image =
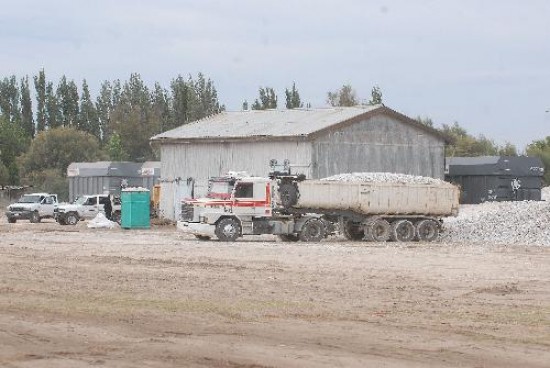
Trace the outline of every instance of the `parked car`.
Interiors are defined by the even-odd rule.
[[[43,193],[31,193],[29,194],[25,194],[15,203],[9,205],[5,213],[9,223],[14,223],[20,219],[27,219],[34,223],[40,222],[44,218],[54,218],[55,209],[58,204],[57,194]]]
[[[76,225],[79,221],[93,218],[100,212],[104,213],[104,205],[110,200],[112,209],[111,220],[113,221],[120,222],[121,210],[121,205],[120,198],[111,196],[107,194],[97,194],[93,195],[85,195],[78,198],[72,203],[62,204],[58,205],[55,214],[56,221],[62,225]]]

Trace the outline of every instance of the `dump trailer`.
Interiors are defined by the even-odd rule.
[[[275,234],[285,241],[319,241],[328,236],[340,233],[351,240],[379,241],[432,241],[438,238],[443,217],[456,215],[458,211],[459,189],[452,184],[437,180],[418,183],[412,182],[346,182],[338,180],[307,180],[301,175],[295,176],[288,173],[275,173],[266,178],[242,175],[215,178],[210,182],[208,195],[204,198],[183,200],[181,218],[177,226],[180,231],[194,235],[200,239],[218,238],[223,241],[233,241],[244,235]]]

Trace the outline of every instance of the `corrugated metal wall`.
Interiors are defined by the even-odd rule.
[[[312,173],[314,178],[321,178],[342,173],[357,172],[392,172],[426,176],[444,179],[444,141],[416,127],[382,115],[379,115],[318,138],[312,143],[313,161],[313,169]]]
[[[179,178],[179,197],[188,191],[184,187],[187,178],[195,178],[195,196],[204,195],[207,187],[207,180],[211,177],[224,175],[229,171],[246,171],[252,175],[267,176],[270,170],[269,159],[276,159],[281,163],[286,159],[290,160],[291,164],[310,165],[311,153],[309,142],[286,141],[256,142],[224,142],[177,144],[165,144],[161,146],[161,188],[160,211],[163,217],[175,220],[174,202],[179,202],[175,190],[175,179]],[[307,177],[311,177],[310,167],[295,168],[295,173],[305,173]]]

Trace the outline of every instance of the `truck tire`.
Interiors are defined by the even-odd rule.
[[[414,240],[416,233],[415,227],[411,221],[407,220],[397,220],[392,223],[391,228],[391,239],[395,241],[402,242],[409,242]]]
[[[231,242],[236,240],[241,234],[241,230],[239,222],[233,218],[223,218],[217,223],[215,231],[216,235],[220,241],[224,241]]]
[[[70,212],[66,215],[65,220],[66,224],[71,225],[75,225],[77,224],[79,220],[79,216],[74,212]]]
[[[318,242],[322,240],[325,236],[325,227],[322,221],[318,219],[314,218],[305,222],[300,232],[299,237],[301,241],[308,242]]]
[[[300,240],[299,236],[295,234],[282,234],[278,235],[279,239],[284,242],[296,242]]]
[[[377,219],[365,225],[365,230],[366,234],[365,238],[370,241],[381,242],[385,242],[389,240],[391,235],[391,226],[387,220],[381,219]]]
[[[437,239],[439,236],[440,227],[438,222],[434,220],[428,219],[419,221],[416,225],[416,236],[419,241],[427,242],[431,242]]]
[[[67,224],[64,217],[62,216],[58,216],[56,220],[60,225],[67,225]]]
[[[297,204],[298,196],[298,189],[294,183],[283,183],[279,188],[279,194],[281,203],[286,210]]]
[[[8,223],[16,223],[17,219],[14,217],[7,217]]]
[[[41,219],[39,213],[36,211],[35,211],[31,213],[30,218],[30,222],[33,223],[39,223]]]
[[[342,233],[347,240],[353,241],[357,241],[363,239],[364,235],[364,231],[361,229],[360,225],[356,224],[349,220],[343,220],[341,223],[341,229]]]

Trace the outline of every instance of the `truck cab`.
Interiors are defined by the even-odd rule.
[[[277,181],[272,178],[252,177],[239,177],[222,180],[218,178],[212,179],[209,184],[209,191],[205,198],[184,200],[182,204],[181,220],[177,223],[177,228],[182,232],[195,235],[198,239],[208,239],[215,237],[223,241],[233,241],[243,235],[273,234],[282,236],[290,240],[298,240],[306,223],[310,220],[309,224],[316,228],[301,237],[306,241],[317,241],[325,236],[325,228],[318,216],[289,214],[282,213],[277,210],[276,199]]]

